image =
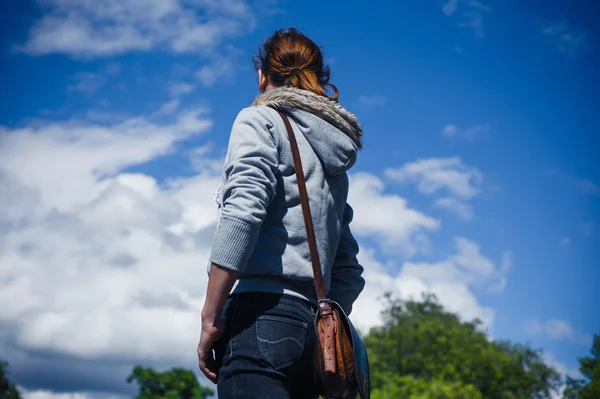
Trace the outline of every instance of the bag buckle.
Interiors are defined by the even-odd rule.
[[[326,310],[331,308],[331,300],[329,299],[320,299],[319,298],[318,303],[320,310]]]

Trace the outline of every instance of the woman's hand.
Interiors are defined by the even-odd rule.
[[[214,345],[223,335],[225,331],[225,321],[218,317],[213,318],[202,319],[202,329],[200,339],[197,350],[198,355],[199,367],[203,374],[212,382],[216,384],[217,382],[217,366],[212,350]]]
[[[226,323],[220,317],[223,306],[235,282],[239,276],[239,273],[219,266],[213,263],[211,266],[204,306],[202,310],[202,329],[199,343],[197,349],[199,364],[199,368],[208,379],[216,384],[217,380],[217,365],[212,351],[214,344],[224,335]]]

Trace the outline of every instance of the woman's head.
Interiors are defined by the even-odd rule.
[[[286,86],[291,86],[310,91],[337,101],[339,94],[337,88],[329,83],[330,73],[329,67],[324,64],[322,51],[312,40],[294,28],[290,28],[277,31],[262,44],[258,55],[254,57],[255,66],[259,74],[259,82],[260,90],[264,91],[269,85],[273,87]],[[327,95],[326,90],[329,86],[335,93],[331,96]]]

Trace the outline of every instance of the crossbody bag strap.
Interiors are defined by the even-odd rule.
[[[317,246],[306,187],[305,180],[298,145],[288,117],[281,111],[277,110],[285,125],[288,135],[291,147],[295,170],[305,225],[310,255],[314,277],[314,284],[318,300],[325,300],[326,296]]]

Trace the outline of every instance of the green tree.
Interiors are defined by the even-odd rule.
[[[424,378],[417,378],[410,376],[389,375],[382,386],[373,390],[371,397],[375,399],[405,398],[416,399],[482,399],[482,395],[473,385],[465,384],[459,381],[455,382],[446,381],[438,379],[425,380]]]
[[[168,371],[162,372],[158,372],[150,368],[144,368],[140,366],[135,366],[131,374],[127,379],[128,383],[136,382],[139,387],[139,392],[135,399],[151,399],[156,398],[179,399],[205,399],[214,394],[213,390],[201,386],[193,372],[182,368],[174,368]]]
[[[583,379],[574,379],[567,376],[566,387],[563,394],[563,399],[595,399],[600,398],[600,335],[595,335],[591,349],[591,356],[578,359],[580,364],[579,370],[584,377]]]
[[[0,399],[18,399],[21,397],[16,387],[9,381],[8,376],[8,363],[0,359]]]
[[[542,361],[541,353],[526,346],[504,341],[492,341],[480,329],[481,323],[478,319],[470,322],[461,321],[457,315],[446,311],[434,295],[425,295],[421,301],[401,301],[387,296],[387,305],[383,312],[384,322],[382,326],[371,329],[365,340],[370,359],[374,397],[379,398],[408,397],[414,398],[465,399],[487,398],[492,399],[550,398],[560,385],[560,375]]]

